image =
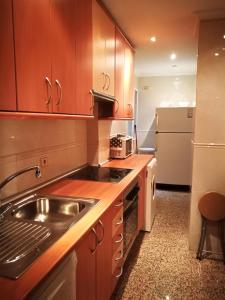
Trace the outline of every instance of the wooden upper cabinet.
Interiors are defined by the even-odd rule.
[[[114,107],[114,116],[120,118],[124,117],[124,74],[125,54],[125,43],[123,35],[122,35],[118,29],[116,29],[116,46],[115,67],[115,99],[116,99]]]
[[[14,56],[13,33],[12,8],[12,0],[0,0],[0,34],[1,38],[0,55],[0,110],[16,110],[16,94],[15,79]]]
[[[17,77],[18,101],[18,110],[23,111],[91,115],[93,114],[92,99],[90,92],[92,88],[92,0],[34,0],[30,1],[20,0],[14,0],[16,69]]]
[[[125,53],[124,72],[124,117],[133,118],[134,112],[134,53],[132,48],[126,43],[125,46]]]
[[[53,112],[60,113],[68,113],[72,114],[76,113],[76,96],[75,92],[76,88],[75,84],[76,82],[75,78],[76,64],[75,51],[76,29],[76,0],[52,0],[52,39],[52,71],[53,105]]]
[[[98,92],[106,94],[114,97],[114,79],[115,57],[115,26],[109,17],[99,4],[94,0],[93,1],[93,62],[93,88]]]
[[[77,2],[76,19],[76,77],[76,113],[86,115],[93,115],[93,99],[90,91],[92,88],[92,0],[81,0]]]
[[[115,97],[116,99],[114,107],[114,118],[133,118],[134,96],[134,54],[133,50],[126,40],[122,33],[116,28],[116,51],[115,74]]]
[[[18,111],[45,112],[52,112],[51,77],[51,8],[50,1],[42,0],[34,0],[30,1],[22,0],[14,0],[14,21],[15,43],[16,67],[17,89]]]

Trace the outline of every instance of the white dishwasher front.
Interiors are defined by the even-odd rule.
[[[52,272],[50,272],[47,276],[30,294],[27,299],[36,300],[63,300],[61,299],[70,300],[76,300],[76,271],[77,259],[75,251],[74,251],[67,256]]]

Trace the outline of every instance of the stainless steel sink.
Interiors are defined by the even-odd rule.
[[[18,278],[33,261],[40,255],[61,236],[74,224],[86,214],[98,201],[94,199],[78,198],[59,196],[34,194],[26,198],[21,199],[14,204],[11,209],[0,223],[0,276],[12,278]]]
[[[88,211],[96,202],[96,200],[90,199],[75,198],[58,196],[40,195],[33,195],[28,199],[20,203],[13,207],[12,215],[16,218],[21,219],[31,220],[31,221],[44,223],[53,226],[60,225],[66,227],[70,224],[75,222]]]

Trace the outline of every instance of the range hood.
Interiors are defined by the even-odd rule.
[[[102,102],[115,102],[115,97],[111,96],[101,93],[98,92],[92,89],[91,92],[92,96],[94,97],[94,101],[100,102],[104,101]]]
[[[98,118],[113,118],[114,116],[114,108],[115,98],[111,96],[94,91],[96,90],[91,90],[91,93],[94,101],[95,112],[95,116]]]

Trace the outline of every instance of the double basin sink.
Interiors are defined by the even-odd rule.
[[[73,225],[87,213],[99,200],[94,199],[78,198],[49,195],[34,194],[19,200],[12,205],[6,206],[8,207],[7,211],[0,221],[0,276],[16,279],[25,271],[27,267],[51,245],[69,229]],[[1,211],[4,211],[4,206]]]

